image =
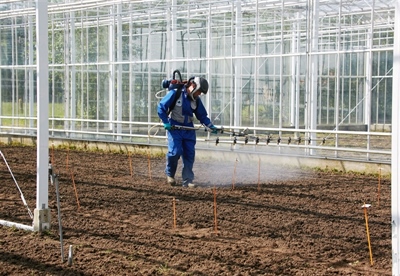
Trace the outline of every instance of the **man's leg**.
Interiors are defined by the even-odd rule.
[[[196,136],[194,132],[195,131],[187,131],[187,136],[186,134],[185,138],[182,143],[183,153],[182,151],[183,163],[182,175],[183,181],[183,186],[188,186],[188,184],[193,184],[194,175],[193,168],[194,163],[195,159],[195,152]]]
[[[172,135],[170,131],[168,131],[168,151],[166,155],[166,165],[165,172],[168,178],[169,177],[174,178],[176,173],[177,168],[179,159],[182,153],[182,139],[178,132],[181,132],[178,130],[173,133]],[[175,185],[174,184],[176,183],[172,183],[172,180],[168,179],[169,184]]]

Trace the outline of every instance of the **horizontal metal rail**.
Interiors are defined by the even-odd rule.
[[[354,131],[336,130],[320,130],[284,128],[274,128],[231,126],[218,126],[224,128],[216,134],[211,134],[204,126],[195,125],[193,129],[197,130],[197,147],[215,147],[215,150],[226,148],[233,151],[251,151],[258,154],[281,154],[297,156],[304,156],[340,159],[349,159],[387,163],[391,163],[391,132]],[[135,122],[102,120],[50,118],[50,127],[54,123],[61,128],[49,128],[49,134],[50,138],[120,143],[127,143],[145,145],[166,145],[166,133],[162,124],[155,122]],[[12,119],[16,121],[26,121],[18,126],[0,126],[0,135],[16,135],[36,137],[36,117],[11,117],[1,116],[0,119]]]

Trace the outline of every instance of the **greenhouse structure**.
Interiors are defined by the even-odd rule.
[[[206,131],[197,131],[198,148],[250,152],[256,154],[275,154],[391,164],[393,168],[398,166],[399,121],[400,53],[400,0],[236,0],[232,1],[192,0],[10,0],[0,2],[0,136],[46,137],[37,143],[39,148],[48,148],[47,138],[156,146],[166,145],[165,133],[157,113],[157,104],[168,91],[160,85],[165,80],[181,77],[183,82],[193,76],[200,76],[209,80],[209,92],[201,97],[212,121],[221,131],[217,137]],[[400,207],[396,201],[392,206],[393,246],[393,274],[399,272],[400,226]],[[398,172],[392,169],[392,197],[398,198]],[[48,155],[45,149],[42,154],[38,153],[39,161],[48,162]],[[196,125],[199,130],[206,130],[202,125]]]
[[[197,75],[207,78],[210,85],[209,93],[202,99],[214,124],[240,133],[244,130],[251,135],[247,143],[262,143],[303,146],[288,150],[300,154],[316,154],[332,157],[358,158],[383,162],[390,160],[390,147],[384,142],[390,140],[392,113],[392,89],[395,6],[393,1],[379,0],[345,1],[177,1],[112,1],[108,0],[60,1],[48,1],[48,50],[49,128],[51,137],[142,143],[162,143],[164,137],[157,114],[157,104],[167,91],[160,86],[163,79],[170,79],[174,70],[179,70],[184,80]],[[0,133],[34,135],[37,127],[36,112],[37,108],[36,1],[0,1],[0,58],[1,80]],[[199,132],[199,139],[207,140],[207,133]]]

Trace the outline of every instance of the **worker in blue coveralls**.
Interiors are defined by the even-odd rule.
[[[212,123],[208,116],[207,112],[200,98],[201,93],[206,94],[209,86],[207,80],[201,77],[192,77],[186,83],[179,85],[172,84],[168,86],[168,93],[162,99],[158,105],[157,111],[159,116],[163,123],[164,127],[167,131],[168,143],[168,151],[166,155],[166,165],[165,172],[167,176],[167,183],[172,186],[180,186],[193,188],[197,186],[193,182],[194,179],[193,166],[195,159],[196,130],[192,129],[175,128],[174,126],[190,127],[194,128],[194,116],[207,128],[213,133],[217,134],[217,129]],[[175,178],[178,162],[181,156],[183,160],[182,177],[182,184],[178,183]]]

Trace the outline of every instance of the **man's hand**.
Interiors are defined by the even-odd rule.
[[[211,129],[211,133],[213,134],[217,134],[218,132],[217,126],[216,128],[213,124],[212,126],[208,127]]]
[[[169,123],[164,123],[164,129],[167,130],[171,130],[172,128],[171,124]]]

